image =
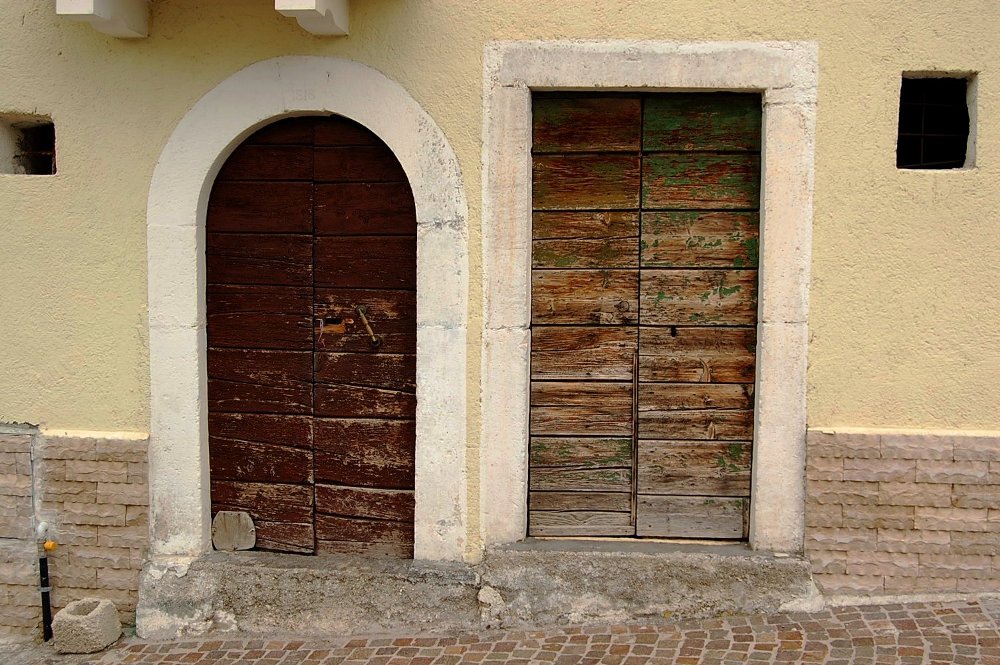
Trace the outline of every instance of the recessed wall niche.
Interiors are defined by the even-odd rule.
[[[0,115],[0,174],[39,175],[52,175],[56,173],[55,132],[51,119],[45,117],[22,115]]]

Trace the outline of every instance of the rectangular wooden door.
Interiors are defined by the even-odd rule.
[[[536,94],[533,135],[532,331],[530,418],[529,534],[541,536],[621,536],[745,539],[750,492],[757,297],[757,253],[760,165],[760,97],[749,93],[644,95]]]

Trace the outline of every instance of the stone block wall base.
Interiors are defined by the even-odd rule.
[[[136,617],[138,634],[146,639],[166,639],[230,630],[258,633],[280,631],[301,634],[346,634],[475,629],[486,627],[536,626],[607,621],[654,620],[679,616],[705,616],[725,612],[775,611],[791,602],[804,602],[816,597],[805,560],[756,554],[742,548],[714,548],[638,547],[628,552],[605,550],[602,546],[618,544],[566,542],[563,546],[530,542],[520,546],[488,551],[481,564],[429,563],[344,556],[311,557],[250,552],[214,553],[191,560],[154,560],[143,571]]]

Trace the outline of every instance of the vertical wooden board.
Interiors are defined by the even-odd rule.
[[[616,512],[631,513],[631,494],[627,492],[568,492],[534,491],[529,493],[529,511],[583,511]]]
[[[533,326],[531,332],[531,378],[551,380],[560,379],[633,380],[633,357],[637,342],[637,328],[620,326],[615,327]]]
[[[412,522],[414,515],[414,494],[412,490],[395,490],[364,488],[357,488],[318,484],[315,489],[316,511],[323,514],[357,517],[371,519],[393,520],[403,522]]]
[[[206,289],[207,297],[207,331],[209,347],[231,347],[259,349],[313,350],[312,321],[312,289],[308,288],[277,286],[209,285]]]
[[[696,270],[674,269],[646,269],[642,271],[640,301],[642,324],[649,325],[750,325],[757,322],[757,270]]]
[[[640,494],[699,495],[750,497],[751,442],[661,441],[641,440],[638,447],[637,489]]]
[[[353,385],[407,392],[415,391],[415,373],[416,359],[414,355],[375,353],[359,354],[323,353],[316,352],[314,356],[314,379],[317,384]]]
[[[414,289],[416,282],[416,236],[353,236],[349,237],[317,236],[315,241],[314,258],[314,284],[318,287],[398,289]]]
[[[639,214],[635,212],[609,211],[565,211],[547,212],[543,211],[532,213],[532,239],[537,240],[560,239],[591,239],[636,238],[639,234]]]
[[[315,116],[285,118],[269,124],[260,129],[245,140],[245,145],[266,145],[270,144],[287,145],[312,145],[314,126],[319,118]]]
[[[552,468],[547,467],[531,468],[529,476],[529,487],[530,491],[593,492],[630,492],[632,484],[632,468],[602,469]]]
[[[532,272],[532,324],[577,324],[608,325],[636,323],[638,319],[638,306],[639,274],[637,270],[545,270]]]
[[[267,413],[308,414],[312,407],[312,356],[311,352],[209,348],[207,355],[208,377],[208,405],[210,411],[231,411]]]
[[[639,404],[639,439],[672,439],[740,441],[753,439],[753,410],[719,409],[663,409]]]
[[[208,232],[206,236],[206,279],[209,284],[234,284],[312,286],[312,267],[313,239],[310,235],[217,233]]]
[[[532,151],[536,153],[551,152],[607,151],[638,151],[640,143],[640,133],[642,109],[639,97],[580,95],[561,95],[535,94],[533,98],[532,110],[533,126]]]
[[[412,543],[414,526],[412,521],[404,522],[385,520],[361,519],[321,514],[317,514],[315,523],[317,539],[325,541],[348,541],[369,543],[374,542],[405,543]]]
[[[701,496],[650,496],[640,494],[638,498],[636,534],[641,537],[728,539],[743,539],[744,498]]]
[[[639,208],[640,161],[638,155],[603,154],[597,155],[588,154],[584,155],[537,155],[533,161],[533,180],[532,184],[533,206],[535,210],[610,210]]]
[[[310,182],[231,182],[217,181],[213,187],[208,206],[206,228],[208,232],[278,233],[312,233],[312,207],[313,187]]]
[[[627,268],[636,266],[639,252],[639,242],[637,238],[610,238],[606,239],[558,240],[536,240],[532,242],[532,268],[538,269],[553,268]]]
[[[560,512],[538,511],[529,511],[529,536],[632,536],[635,530],[631,523],[631,516],[629,512],[568,511]]]
[[[643,118],[643,150],[650,151],[759,151],[761,147],[762,115],[762,102],[760,93],[675,93],[646,96]]]
[[[753,327],[742,328],[715,327],[711,328],[682,327],[642,327],[640,331],[639,356],[639,380],[643,382],[702,382],[725,383],[752,383],[755,375],[756,331]]]
[[[760,156],[752,154],[669,153],[655,153],[643,157],[642,209],[741,209],[754,210],[759,208],[760,192]]]
[[[632,463],[632,437],[601,437],[597,438],[565,437],[531,437],[529,447],[529,459],[532,467],[556,466],[568,466],[585,468],[608,467],[630,467]]]
[[[531,387],[530,430],[533,435],[577,435],[630,436],[632,432],[632,385],[622,383],[572,382],[533,382]]]
[[[414,489],[415,425],[413,421],[368,419],[316,419],[314,426],[315,458],[315,480],[320,482],[358,487],[374,487],[392,489]]]
[[[383,183],[363,182],[358,183],[316,184],[315,194],[316,200],[314,216],[316,233],[322,235],[416,235],[415,203],[408,183]]]
[[[314,177],[316,183],[339,182],[372,183],[377,182],[407,182],[406,174],[390,149],[384,145],[374,146],[316,147],[314,154]]]
[[[641,266],[646,267],[720,267],[753,268],[758,266],[759,218],[758,213],[738,212],[654,212],[642,214]]]
[[[216,181],[242,180],[247,181],[310,181],[313,176],[313,149],[309,146],[242,145],[235,150],[222,167]]]

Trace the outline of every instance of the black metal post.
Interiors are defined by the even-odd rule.
[[[44,548],[39,557],[40,588],[41,596],[43,631],[44,642],[52,639],[53,635],[52,628],[52,618],[50,598],[51,586],[50,587],[47,557]]]

